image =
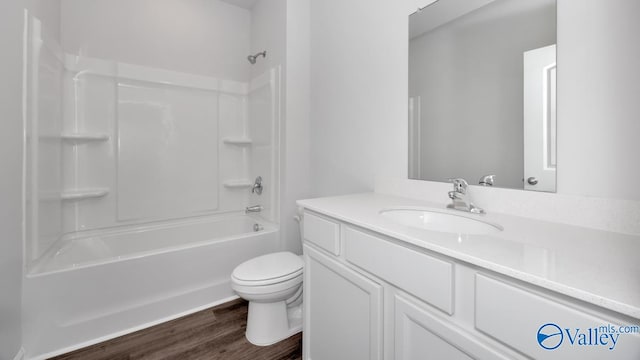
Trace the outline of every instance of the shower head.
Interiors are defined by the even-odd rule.
[[[261,56],[265,58],[266,58],[266,51],[264,51],[259,53],[258,53],[254,55],[250,55],[247,57],[248,61],[252,64],[255,64],[258,57]]]

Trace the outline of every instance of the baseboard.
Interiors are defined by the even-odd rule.
[[[25,352],[24,348],[21,348],[16,355],[15,355],[13,360],[23,360],[24,358]]]

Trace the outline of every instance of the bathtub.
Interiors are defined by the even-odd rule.
[[[74,234],[63,239],[35,264],[24,279],[24,342],[27,359],[43,359],[90,345],[213,306],[237,298],[230,286],[230,275],[235,266],[247,259],[278,250],[279,241],[278,226],[258,218],[244,215],[228,216]],[[256,224],[260,231],[253,231]]]

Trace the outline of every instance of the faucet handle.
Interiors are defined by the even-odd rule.
[[[467,189],[468,185],[467,181],[462,178],[449,178],[448,181],[453,183],[454,191],[455,191],[459,193],[465,194]]]
[[[257,193],[257,195],[261,195],[263,190],[262,181],[263,180],[261,176],[256,177],[256,178],[251,190],[252,193]]]
[[[479,185],[486,186],[493,186],[496,176],[495,174],[491,174],[489,175],[485,175],[481,177],[479,181]]]

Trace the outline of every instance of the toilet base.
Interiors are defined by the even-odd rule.
[[[247,322],[246,337],[249,342],[255,345],[262,346],[266,346],[271,345],[287,338],[301,331],[302,329],[302,309],[301,304],[294,306],[288,307],[285,301],[271,303],[249,302],[249,309]]]

